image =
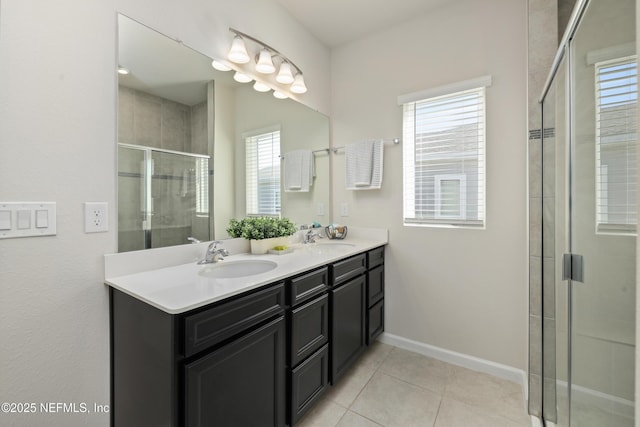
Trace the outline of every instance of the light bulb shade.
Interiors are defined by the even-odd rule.
[[[273,92],[273,96],[278,99],[285,99],[289,97],[284,93],[276,90],[276,91]]]
[[[211,64],[214,69],[221,71],[230,71],[231,69],[229,66],[222,62],[214,59]]]
[[[307,88],[304,82],[303,75],[299,73],[295,77],[293,82],[290,88],[291,92],[298,94],[301,94],[307,92]]]
[[[231,47],[228,53],[227,58],[231,61],[237,63],[242,64],[249,63],[250,59],[246,49],[245,44],[242,38],[236,35],[233,40]]]
[[[265,48],[263,48],[260,53],[258,59],[256,67],[256,71],[265,74],[269,74],[275,72],[275,67],[272,60],[271,53]]]
[[[253,86],[254,90],[258,91],[259,92],[267,92],[272,89],[267,85],[261,82],[257,81],[256,81]]]
[[[243,73],[239,72],[236,71],[233,78],[234,78],[235,81],[242,83],[247,83],[253,80],[252,79],[252,78],[247,75]]]
[[[120,66],[119,65],[117,72],[121,75],[128,75],[130,72],[127,68]]]
[[[276,77],[276,81],[282,84],[291,84],[294,80],[294,78],[291,70],[291,66],[288,62],[283,62],[280,66],[279,72],[278,73]]]

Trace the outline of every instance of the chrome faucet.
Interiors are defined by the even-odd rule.
[[[219,241],[212,241],[209,245],[205,253],[204,259],[198,261],[198,264],[216,263],[220,261],[224,260],[223,256],[229,256],[229,252],[223,248],[218,249],[216,244],[223,244]]]
[[[315,230],[312,229],[308,229],[310,230],[306,233],[304,235],[303,243],[307,244],[311,243],[315,243],[315,238],[322,238],[324,237],[320,234],[313,231]]]

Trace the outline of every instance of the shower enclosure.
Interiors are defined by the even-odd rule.
[[[179,152],[126,144],[118,144],[118,160],[119,164],[118,181],[118,248],[120,252],[184,244],[188,243],[188,238],[193,237],[204,241],[209,239],[209,156]]]
[[[541,100],[543,119],[542,273],[543,283],[542,369],[543,377],[542,413],[546,425],[591,427],[600,426],[634,426],[637,198],[637,63],[635,43],[635,0],[587,0],[577,2],[570,24],[562,41]]]

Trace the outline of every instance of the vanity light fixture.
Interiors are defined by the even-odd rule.
[[[117,69],[118,74],[123,75],[128,75],[130,73],[129,69],[126,68],[121,66],[118,66],[118,71]]]
[[[290,89],[293,93],[300,94],[307,92],[307,88],[304,81],[303,77],[304,76],[300,73],[295,76],[295,77]]]
[[[266,84],[259,81],[256,81],[253,86],[254,89],[259,92],[267,92],[271,90],[271,88],[267,85]]]
[[[244,41],[241,36],[237,34],[234,38],[230,49],[227,56],[230,61],[240,64],[245,64],[250,61],[250,57],[247,51]]]
[[[218,60],[214,59],[211,64],[214,69],[221,71],[229,71],[232,69],[228,65]]]
[[[271,53],[264,47],[260,52],[256,66],[256,71],[265,74],[270,74],[275,71],[275,67],[273,63]]]
[[[288,97],[285,93],[276,90],[276,91],[273,92],[273,96],[278,99],[287,99]]]
[[[289,84],[293,83],[294,79],[291,69],[291,65],[287,62],[283,62],[280,66],[279,72],[276,77],[276,81],[282,84]]]
[[[230,61],[239,64],[249,64],[251,56],[255,57],[255,72],[267,75],[272,74],[278,70],[274,80],[281,85],[291,85],[289,89],[291,93],[302,94],[307,92],[307,88],[305,84],[302,71],[291,60],[275,49],[263,42],[253,37],[232,28],[228,29],[234,35],[231,47],[227,56]],[[245,67],[241,67],[241,71],[237,71],[233,78],[240,82],[248,82],[255,79],[251,76],[251,72]],[[254,84],[254,89],[265,92],[273,88],[268,81]],[[286,91],[278,90],[277,92],[287,98]],[[212,65],[217,69],[216,63],[220,61],[214,61]],[[247,45],[247,41],[253,42]],[[252,51],[257,53],[251,54]]]
[[[252,81],[253,79],[249,76],[243,73],[236,71],[233,78],[234,78],[235,81],[242,83],[247,83]]]

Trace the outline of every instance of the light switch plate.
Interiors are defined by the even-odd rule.
[[[47,236],[56,235],[56,202],[0,202],[0,239],[13,238]],[[41,221],[37,222],[38,217],[46,217],[46,222]]]
[[[84,202],[85,222],[85,233],[105,232],[108,231],[108,206],[107,202]]]
[[[340,213],[341,217],[348,217],[349,215],[349,207],[348,202],[342,202],[340,206]]]

